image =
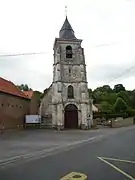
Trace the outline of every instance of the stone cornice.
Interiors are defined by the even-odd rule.
[[[82,65],[86,66],[86,64],[82,62],[83,63],[75,63],[70,61],[70,63],[63,62],[65,63],[60,62],[54,63],[53,66],[56,66],[57,64],[64,65],[79,66]]]
[[[66,83],[70,83],[68,84],[73,83],[89,83],[86,81],[75,81],[77,80],[73,81],[65,81],[59,80],[57,81],[53,81],[53,83],[59,83],[57,82]]]
[[[79,101],[71,101],[71,102],[66,100],[66,101],[61,102],[63,101],[61,101],[53,103],[50,104],[53,105],[57,105],[61,104],[65,105],[65,104],[70,102],[72,104],[76,103],[77,104],[83,104],[90,105],[90,103],[89,102]]]

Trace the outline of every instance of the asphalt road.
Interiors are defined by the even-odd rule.
[[[38,159],[23,160],[19,162],[16,162],[10,165],[0,166],[0,180],[14,180],[12,179],[21,180],[58,180],[63,177],[69,173],[74,172],[83,173],[88,176],[87,180],[107,180],[109,179],[124,180],[128,179],[135,180],[135,127],[131,127],[123,130],[122,131],[117,129],[116,133],[109,134],[95,139],[90,139],[83,141],[78,144],[74,144],[74,146],[66,148],[62,150],[57,152],[51,153]]]

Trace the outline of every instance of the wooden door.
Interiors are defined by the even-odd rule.
[[[65,128],[70,129],[74,129],[78,128],[78,110],[76,106],[72,104],[70,104],[66,106],[65,111],[65,126],[64,124]]]

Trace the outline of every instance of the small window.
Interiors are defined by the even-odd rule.
[[[69,85],[68,88],[68,99],[73,99],[74,97],[74,91],[73,86]]]
[[[69,68],[69,75],[71,72],[71,68]]]
[[[2,108],[4,105],[5,104],[1,104]]]
[[[72,58],[72,47],[71,46],[67,46],[66,49],[66,58]]]
[[[62,88],[61,83],[58,83],[57,86],[57,91],[60,92],[62,91]]]
[[[14,105],[11,106],[14,107]]]

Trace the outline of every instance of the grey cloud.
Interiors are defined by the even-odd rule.
[[[3,68],[9,69],[13,68],[17,68],[22,67],[24,62],[23,59],[11,57],[0,57],[0,70],[1,72]]]
[[[21,84],[24,83],[28,84],[31,88],[42,91],[50,85],[52,81],[52,71],[50,68],[50,71],[46,72],[46,68],[48,67],[44,67],[45,71],[43,70],[41,73],[40,69],[34,70],[28,68],[25,62],[24,64],[24,59],[12,58],[7,58],[4,60],[0,60],[0,76],[7,79],[12,81],[17,84]],[[135,68],[129,71],[125,71],[127,70],[131,67],[135,67],[135,63],[133,62],[128,62],[130,63],[125,63],[117,65],[109,64],[95,66],[87,69],[88,75],[88,79],[90,87],[95,87],[99,85],[100,84],[109,84],[108,82],[120,76],[121,76],[118,80],[121,81],[128,78],[129,77],[135,77]],[[122,77],[123,72],[127,72]],[[41,65],[39,62],[39,66],[41,67],[43,64]]]
[[[43,91],[45,88],[49,87],[52,81],[52,72],[48,73],[43,73],[38,70],[30,70],[29,68],[25,69],[24,63],[23,59],[20,59],[12,58],[10,59],[0,60],[0,76],[15,83],[16,84],[28,84],[32,89],[37,90]]]
[[[43,91],[46,88],[50,86],[52,80],[51,75],[51,74],[40,73],[36,71],[28,71],[26,75],[24,76],[21,72],[21,75],[17,78],[15,80],[16,82],[25,83],[29,85],[32,89],[37,90]]]
[[[96,66],[92,68],[89,68],[88,73],[88,77],[90,80],[97,81],[102,81],[106,83],[116,78],[117,80],[117,78],[121,80],[131,77],[135,77],[135,63],[126,63],[124,64],[117,65],[109,64]]]

